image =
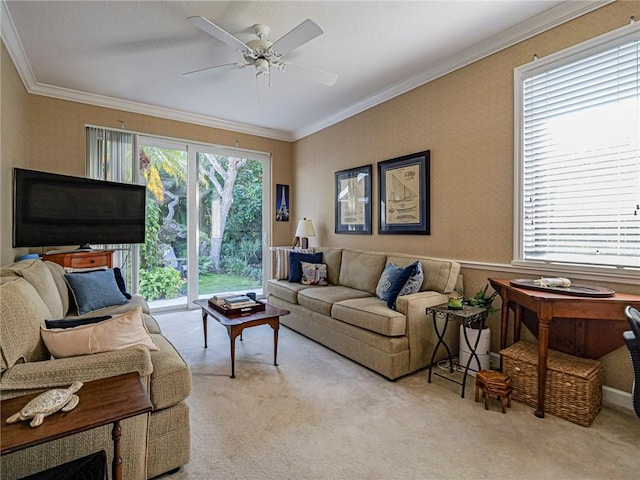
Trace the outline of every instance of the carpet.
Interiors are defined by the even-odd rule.
[[[489,412],[473,399],[474,379],[469,377],[465,399],[460,398],[458,385],[436,377],[427,384],[427,369],[392,382],[287,328],[280,327],[278,367],[273,365],[273,337],[271,328],[265,325],[244,330],[243,341],[236,340],[236,379],[230,379],[229,340],[225,329],[210,318],[208,348],[203,348],[202,322],[199,310],[156,315],[165,336],[176,346],[193,371],[193,392],[189,398],[192,444],[191,462],[174,474],[161,476],[161,480],[229,479],[263,480],[352,479],[637,479],[640,471],[640,419],[627,412],[605,407],[588,429],[547,414],[546,419],[536,419],[530,407],[514,401],[506,414],[501,414],[499,400],[492,399]]]

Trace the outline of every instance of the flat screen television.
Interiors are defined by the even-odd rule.
[[[79,250],[91,249],[90,244],[118,244],[145,243],[145,186],[103,181],[30,170],[14,168],[13,215],[13,247],[75,246],[79,244]]]

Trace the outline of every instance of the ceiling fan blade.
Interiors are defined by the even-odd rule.
[[[205,18],[200,16],[193,16],[186,18],[191,24],[220,41],[233,48],[242,52],[243,51],[251,50],[247,45],[235,37]]]
[[[247,65],[236,63],[230,63],[232,64],[227,64],[210,67],[189,72],[183,74],[184,77],[189,78],[194,78],[200,76],[204,74],[215,74],[236,69],[244,68]]]
[[[272,50],[280,55],[283,55],[293,50],[315,38],[323,33],[323,31],[316,23],[309,19],[307,19],[277,40],[272,46]]]
[[[332,73],[309,67],[297,64],[287,63],[284,69],[285,72],[290,70],[295,72],[300,75],[322,84],[329,86],[331,86],[335,84],[338,78],[337,74]]]

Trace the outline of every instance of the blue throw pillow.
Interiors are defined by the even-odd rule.
[[[389,291],[391,287],[400,274],[403,272],[404,268],[399,266],[397,266],[393,263],[389,262],[385,267],[381,275],[376,288],[376,295],[382,300],[386,302],[389,297]]]
[[[118,287],[113,270],[101,270],[82,273],[69,273],[65,274],[65,278],[73,294],[77,309],[78,314],[82,315],[94,310],[110,306],[125,304],[128,300],[122,293]]]
[[[126,285],[120,269],[121,268],[114,267],[113,270],[116,282],[120,291],[127,299],[131,299],[132,298],[130,294],[126,292]]]
[[[300,283],[302,278],[302,271],[301,262],[305,262],[314,264],[318,264],[322,263],[322,252],[314,253],[300,253],[291,251],[289,254],[289,266],[290,268],[288,282],[293,282]]]
[[[399,294],[409,279],[414,273],[417,267],[415,263],[405,267],[402,271],[397,277],[391,286],[388,292],[388,298],[387,303],[388,307],[395,310],[396,306],[396,300]]]

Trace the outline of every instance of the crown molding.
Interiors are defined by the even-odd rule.
[[[333,115],[313,124],[291,132],[272,129],[210,117],[111,97],[62,88],[37,82],[27,58],[4,0],[0,0],[1,35],[9,54],[28,93],[147,115],[268,138],[291,142],[301,139],[436,79],[458,69],[559,25],[609,4],[616,0],[595,0],[567,1],[495,36],[430,69],[375,93]]]
[[[436,79],[541,33],[576,18],[614,2],[616,0],[594,0],[592,1],[567,1],[505,31],[443,62],[430,69],[413,76],[371,95],[335,114],[311,125],[304,127],[293,132],[293,140],[298,140],[324,129]]]
[[[290,142],[294,140],[291,133],[282,131],[219,119],[212,117],[175,110],[111,97],[94,94],[44,84],[36,83],[27,88],[29,93],[103,107],[168,119],[230,131]]]

